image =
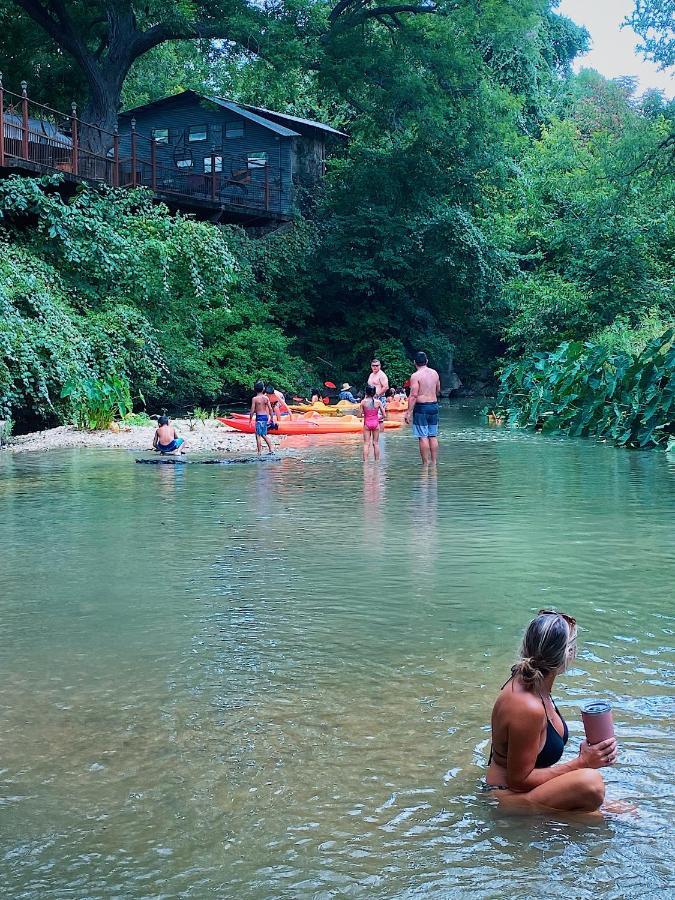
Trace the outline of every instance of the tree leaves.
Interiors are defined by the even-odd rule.
[[[502,369],[497,406],[507,410],[507,419],[513,424],[537,428],[548,433],[559,429],[573,436],[591,436],[613,440],[617,446],[638,447],[665,447],[675,431],[675,329],[671,328],[649,343],[641,353],[632,358],[625,354],[613,354],[606,348],[589,343],[563,343],[553,352],[529,356]]]

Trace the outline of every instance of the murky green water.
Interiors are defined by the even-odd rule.
[[[135,466],[133,453],[75,451],[0,456],[0,883],[3,898],[227,898],[672,897],[673,711],[675,461],[662,453],[631,453],[593,444],[483,428],[471,410],[452,409],[444,417],[442,462],[437,475],[421,472],[410,434],[387,434],[381,468],[360,463],[358,436],[296,445],[303,456],[268,465],[159,467]],[[554,604],[580,619],[580,652],[577,667],[556,685],[575,749],[582,733],[577,709],[591,696],[614,702],[622,764],[608,772],[609,797],[634,799],[640,814],[588,825],[551,818],[504,818],[476,788],[486,760],[490,705],[509,668],[521,631],[533,611]]]

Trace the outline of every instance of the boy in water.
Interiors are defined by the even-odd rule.
[[[184,447],[185,441],[179,437],[174,427],[170,425],[170,421],[168,416],[164,415],[159,417],[158,422],[158,427],[155,432],[153,440],[153,449],[163,454],[179,455],[185,451],[180,448]]]
[[[255,395],[252,400],[249,418],[251,423],[255,414],[255,430],[257,450],[259,456],[262,449],[262,440],[264,440],[268,448],[268,453],[272,454],[273,450],[270,440],[267,435],[269,425],[272,422],[274,413],[267,394],[265,392],[265,385],[261,380],[254,384]]]

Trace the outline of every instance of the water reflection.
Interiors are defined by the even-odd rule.
[[[363,517],[362,544],[365,553],[378,552],[388,553],[383,522],[383,504],[385,499],[386,475],[382,462],[378,463],[370,461],[363,463]]]

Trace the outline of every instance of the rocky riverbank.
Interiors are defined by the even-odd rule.
[[[82,431],[68,425],[11,437],[5,449],[11,452],[43,451],[78,448],[145,450],[151,449],[155,425],[145,426],[120,424],[119,431],[108,430],[98,431]],[[255,436],[242,434],[230,430],[215,419],[193,423],[194,428],[191,432],[188,420],[176,419],[171,421],[186,442],[187,452],[236,453],[255,453]],[[274,447],[278,448],[281,439],[270,436]]]

